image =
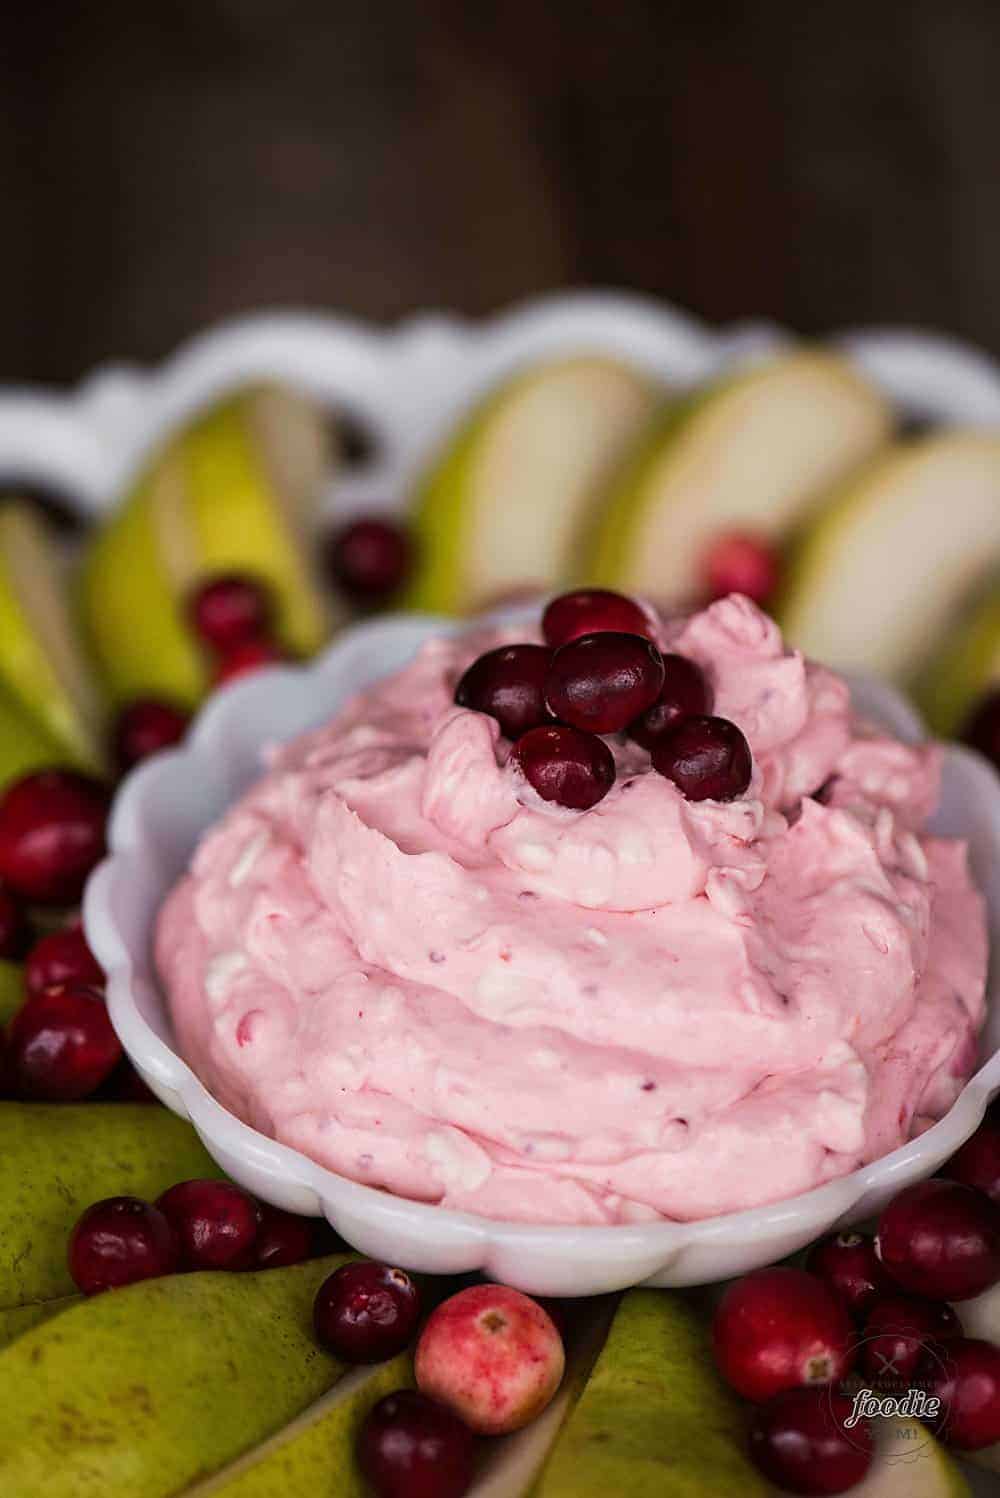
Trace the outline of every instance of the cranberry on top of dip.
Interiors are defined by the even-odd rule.
[[[856,721],[843,680],[785,648],[777,626],[748,599],[734,595],[680,620],[594,594],[556,601],[531,629],[468,632],[425,645],[408,666],[353,699],[324,726],[275,751],[261,780],[207,833],[157,920],[156,957],[182,1051],[211,1092],[240,1118],[345,1176],[412,1198],[504,1219],[581,1224],[690,1220],[774,1201],[819,1185],[893,1149],[948,1110],[974,1065],[988,952],[983,900],[969,878],[964,844],[921,832],[938,799],[939,749],[906,746]]]

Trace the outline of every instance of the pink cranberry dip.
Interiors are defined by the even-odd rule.
[[[748,786],[729,800],[690,799],[637,742],[618,732],[602,736],[614,756],[613,782],[587,810],[540,798],[491,715],[454,704],[457,680],[482,652],[511,642],[540,642],[541,629],[467,634],[427,644],[409,666],[352,700],[328,724],[272,753],[265,775],[205,837],[158,919],[156,956],[182,1052],[214,1095],[240,1118],[345,1176],[401,1195],[507,1220],[601,1224],[695,1219],[777,1200],[821,1184],[895,1148],[947,1111],[974,1066],[987,960],[984,903],[969,877],[964,844],[921,832],[938,799],[939,749],[905,746],[856,722],[840,678],[784,648],[777,626],[748,599],[734,595],[684,619],[649,618],[655,644],[700,666],[713,694],[712,712],[741,730],[753,754]]]

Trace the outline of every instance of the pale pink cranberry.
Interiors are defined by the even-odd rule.
[[[30,774],[11,784],[0,798],[0,879],[10,891],[28,902],[46,905],[67,905],[79,902],[87,876],[105,854],[105,830],[110,801],[106,787],[91,777],[69,770],[48,770]]]
[[[273,605],[269,589],[260,579],[240,573],[231,573],[211,577],[198,585],[189,599],[188,610],[192,628],[201,641],[212,650],[223,655],[230,654],[239,646],[269,636],[272,627]]]
[[[790,1388],[831,1382],[841,1377],[850,1366],[853,1342],[851,1325],[845,1308],[825,1283],[803,1270],[781,1266],[754,1271],[728,1286],[716,1310],[712,1330],[714,1353],[720,1372],[738,1393],[757,1403]]]
[[[564,1353],[560,1337],[549,1315],[529,1297],[501,1285],[473,1285],[440,1304],[429,1318],[418,1342],[415,1361],[416,1381],[422,1392],[448,1405],[474,1430],[487,1434],[500,1434],[521,1428],[543,1411],[557,1389],[564,1371]]]
[[[552,652],[547,647],[530,644],[515,644],[494,649],[478,657],[463,674],[456,687],[454,699],[457,705],[487,714],[496,719],[503,734],[513,739],[552,718],[545,705],[544,687]]]
[[[221,656],[215,671],[214,682],[219,686],[251,674],[265,666],[284,663],[289,659],[280,646],[270,639],[262,638],[243,642]]]
[[[862,1317],[879,1296],[890,1292],[892,1284],[877,1255],[873,1236],[847,1230],[820,1240],[811,1248],[806,1261],[807,1270],[825,1281],[853,1315]]]
[[[131,1196],[119,1196],[95,1203],[84,1212],[74,1227],[69,1243],[68,1262],[70,1273],[77,1287],[87,1296],[174,1272],[177,1266],[178,1250],[173,1231],[164,1214],[151,1204]]]
[[[936,1356],[928,1356],[923,1366],[927,1394],[941,1400],[940,1419],[934,1423],[935,1431],[947,1445],[960,1450],[977,1450],[992,1446],[1000,1440],[1000,1348],[985,1340],[959,1337],[936,1349]]]
[[[405,1389],[384,1397],[371,1409],[362,1426],[358,1444],[359,1466],[377,1498],[463,1498],[473,1479],[476,1440],[472,1432],[450,1409],[414,1390]]]
[[[408,1346],[415,1333],[420,1313],[420,1299],[414,1282],[404,1271],[371,1261],[345,1263],[322,1283],[315,1297],[313,1315],[315,1332],[322,1345],[346,1362],[354,1364],[371,1364],[394,1357]]]
[[[24,955],[30,942],[30,926],[26,915],[19,901],[8,891],[0,889],[0,960],[11,961],[19,961]]]
[[[132,701],[121,710],[116,722],[113,736],[115,757],[119,770],[124,773],[152,755],[177,744],[183,739],[190,722],[190,715],[172,703],[154,698],[141,698]]]
[[[892,1279],[906,1291],[934,1300],[960,1301],[980,1294],[1000,1279],[1000,1209],[984,1195],[959,1182],[936,1178],[908,1186],[885,1209],[878,1223],[877,1246],[880,1260]]]
[[[397,522],[379,518],[362,518],[348,523],[331,534],[326,543],[325,552],[327,567],[334,584],[357,604],[368,605],[384,602],[400,589],[409,576],[413,560],[413,543],[409,532]]]
[[[25,1100],[61,1102],[81,1100],[91,1095],[111,1074],[122,1057],[122,1047],[112,1027],[103,998],[99,990],[77,983],[54,986],[28,998],[15,1014],[8,1027],[6,1064],[8,1079],[14,1093]]]
[[[680,719],[655,742],[651,754],[653,767],[677,786],[688,801],[710,800],[725,802],[738,798],[748,789],[752,775],[752,757],[748,743],[739,728],[729,720],[712,716],[694,716]]]
[[[961,1335],[962,1326],[954,1310],[944,1302],[934,1302],[897,1294],[883,1295],[872,1304],[865,1322],[861,1350],[861,1363],[874,1384],[886,1383],[891,1393],[893,1387],[901,1389],[914,1375],[928,1347]]]
[[[607,631],[580,636],[554,651],[545,682],[545,701],[551,713],[559,721],[597,734],[620,731],[648,710],[656,700],[665,680],[662,656],[654,643],[641,635]]]
[[[988,1109],[980,1126],[952,1158],[946,1168],[949,1176],[984,1193],[1000,1207],[1000,1109],[994,1104]]]
[[[519,770],[542,798],[576,810],[588,810],[605,796],[615,781],[615,762],[609,747],[596,735],[562,725],[533,728],[518,739],[511,754],[510,763]]]
[[[776,593],[780,575],[780,559],[776,548],[763,538],[747,532],[733,531],[718,537],[710,546],[703,559],[702,568],[705,590],[709,601],[735,593],[745,595],[761,606],[766,606]]]
[[[99,987],[104,985],[105,974],[90,949],[81,926],[74,924],[50,933],[43,937],[31,948],[25,963],[25,988],[28,995],[35,995],[52,986],[77,982]]]
[[[543,615],[542,627],[545,640],[551,647],[559,647],[585,634],[612,632],[652,637],[651,621],[642,607],[629,597],[610,590],[598,589],[580,589],[556,597],[548,604]]]
[[[823,1389],[795,1388],[778,1394],[754,1413],[751,1426],[749,1451],[753,1462],[760,1472],[783,1492],[806,1495],[832,1495],[844,1493],[862,1481],[871,1466],[874,1444],[870,1422],[863,1418],[848,1427],[854,1408],[852,1398]]]
[[[252,1265],[258,1230],[258,1212],[256,1200],[235,1184],[227,1181],[195,1179],[179,1183],[169,1189],[158,1198],[156,1205],[170,1223],[177,1241],[180,1267],[187,1270],[246,1269]]]
[[[644,747],[651,750],[673,724],[685,717],[708,714],[712,706],[713,694],[704,674],[694,661],[675,653],[663,654],[664,682],[656,701],[641,715],[628,725],[629,736]]]

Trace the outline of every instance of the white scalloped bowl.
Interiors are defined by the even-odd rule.
[[[153,1091],[177,1114],[190,1119],[213,1157],[232,1178],[267,1202],[304,1214],[323,1215],[351,1245],[376,1257],[431,1273],[481,1272],[534,1294],[583,1295],[638,1285],[675,1286],[714,1282],[781,1258],[834,1227],[868,1218],[905,1184],[932,1173],[974,1131],[992,1094],[1000,1089],[1000,972],[991,972],[989,1016],[982,1043],[984,1063],[945,1118],[906,1146],[859,1170],[805,1194],[764,1207],[695,1222],[610,1227],[539,1226],[503,1222],[415,1202],[348,1180],[243,1123],[217,1103],[179,1055],[150,957],[154,922],[164,896],[183,871],[200,836],[261,772],[260,750],[324,722],[356,691],[403,665],[427,638],[465,627],[455,621],[414,615],[391,617],[351,629],[310,665],[270,669],[218,692],[202,711],[184,747],[158,756],[129,776],[115,802],[109,834],[110,853],[87,885],[84,912],[87,937],[108,975],[108,1008],[126,1051]],[[989,901],[992,951],[1000,953],[1000,780],[978,756],[953,745],[946,750],[942,803],[933,829],[968,839],[974,871]],[[858,679],[851,686],[859,710],[905,740],[921,737],[920,721],[900,696],[879,683]]]

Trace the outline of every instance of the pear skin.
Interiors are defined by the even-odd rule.
[[[1000,683],[1000,595],[993,580],[989,592],[977,600],[954,625],[915,683],[914,696],[934,734],[943,738],[955,737],[960,733],[966,720],[982,697]]]
[[[6,1025],[14,1014],[21,1006],[25,998],[24,983],[24,967],[20,964],[0,959],[0,1028]]]
[[[30,1303],[19,1306],[0,1309],[0,1350],[20,1336],[72,1306],[78,1304],[81,1298],[78,1294],[50,1300]]]
[[[0,791],[14,780],[39,769],[68,765],[78,768],[85,768],[49,730],[31,715],[23,705],[0,680]]]

